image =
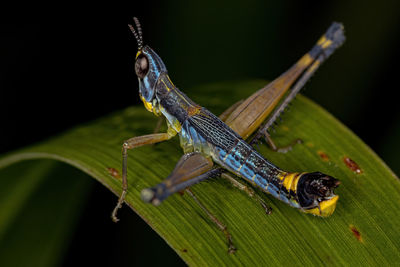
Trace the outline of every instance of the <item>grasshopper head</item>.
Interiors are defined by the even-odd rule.
[[[135,71],[139,81],[139,93],[142,100],[147,108],[152,105],[152,102],[155,96],[155,90],[156,84],[158,79],[162,73],[167,73],[167,70],[163,62],[159,56],[148,46],[143,46],[142,31],[138,19],[134,18],[137,30],[137,32],[132,25],[128,25],[135,37],[137,41],[138,45],[138,51],[136,56],[135,67]]]
[[[306,173],[302,175],[298,183],[297,191],[298,195],[299,205],[303,208],[304,212],[324,217],[330,216],[335,209],[339,196],[334,194],[334,189],[340,185],[340,181],[332,177],[322,173],[318,172],[312,173]]]

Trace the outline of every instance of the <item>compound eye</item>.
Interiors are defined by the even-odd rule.
[[[135,70],[136,74],[140,79],[143,79],[147,74],[149,70],[149,63],[147,58],[145,55],[141,54],[141,56],[140,54],[136,60],[135,66]]]

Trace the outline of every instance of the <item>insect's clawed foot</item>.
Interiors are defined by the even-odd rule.
[[[234,254],[237,250],[237,248],[232,245],[234,244],[229,244],[228,253],[230,254]]]
[[[117,204],[114,209],[111,215],[111,218],[113,222],[117,223],[120,220],[117,217],[117,213],[120,208],[121,208],[123,203],[124,203],[125,197],[127,191],[125,190],[124,189],[119,199]]]
[[[226,227],[225,228],[223,231],[227,239],[228,243],[228,253],[230,254],[234,254],[237,250],[237,248],[233,245],[232,238]]]
[[[266,204],[263,200],[261,200],[259,201],[262,207],[263,207],[266,214],[269,215],[272,213],[272,208]]]
[[[113,222],[116,223],[120,220],[114,215],[111,216]]]

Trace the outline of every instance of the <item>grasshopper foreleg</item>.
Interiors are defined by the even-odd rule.
[[[114,222],[118,222],[119,219],[116,216],[118,209],[122,207],[123,202],[124,202],[128,187],[127,176],[127,162],[128,150],[129,150],[145,145],[153,144],[168,140],[173,136],[169,133],[159,133],[157,134],[153,134],[142,136],[132,138],[127,140],[123,143],[122,150],[122,192],[120,196],[117,204],[112,213],[111,217]]]

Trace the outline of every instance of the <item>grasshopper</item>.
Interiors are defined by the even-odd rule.
[[[220,176],[227,178],[236,186],[243,189],[253,196],[254,192],[229,174],[233,174],[247,181],[289,205],[303,212],[323,217],[329,216],[334,212],[339,196],[334,194],[334,189],[340,184],[339,180],[321,172],[290,172],[282,170],[263,157],[252,145],[264,137],[274,150],[280,151],[273,143],[267,131],[316,70],[345,40],[343,26],[338,23],[333,23],[312,49],[282,75],[246,99],[235,104],[218,117],[203,107],[195,103],[172,83],[164,63],[154,50],[143,43],[142,30],[138,19],[134,18],[136,30],[133,25],[128,25],[134,35],[138,45],[138,50],[135,61],[135,70],[139,83],[139,95],[146,109],[158,116],[165,117],[168,128],[167,133],[156,133],[132,138],[125,141],[122,148],[122,192],[112,215],[113,221],[117,221],[116,212],[122,205],[128,189],[127,176],[127,167],[128,151],[141,146],[166,141],[177,135],[180,137],[180,144],[184,152],[170,176],[163,182],[152,188],[144,189],[141,194],[143,201],[158,205],[171,194],[185,189],[202,207],[210,217],[226,235],[229,245],[229,252],[236,251],[225,226],[207,210],[188,188],[192,185],[208,178]],[[250,143],[245,142],[256,132]],[[286,152],[289,148],[284,148],[280,152]],[[260,201],[264,208],[268,209],[264,203]]]

